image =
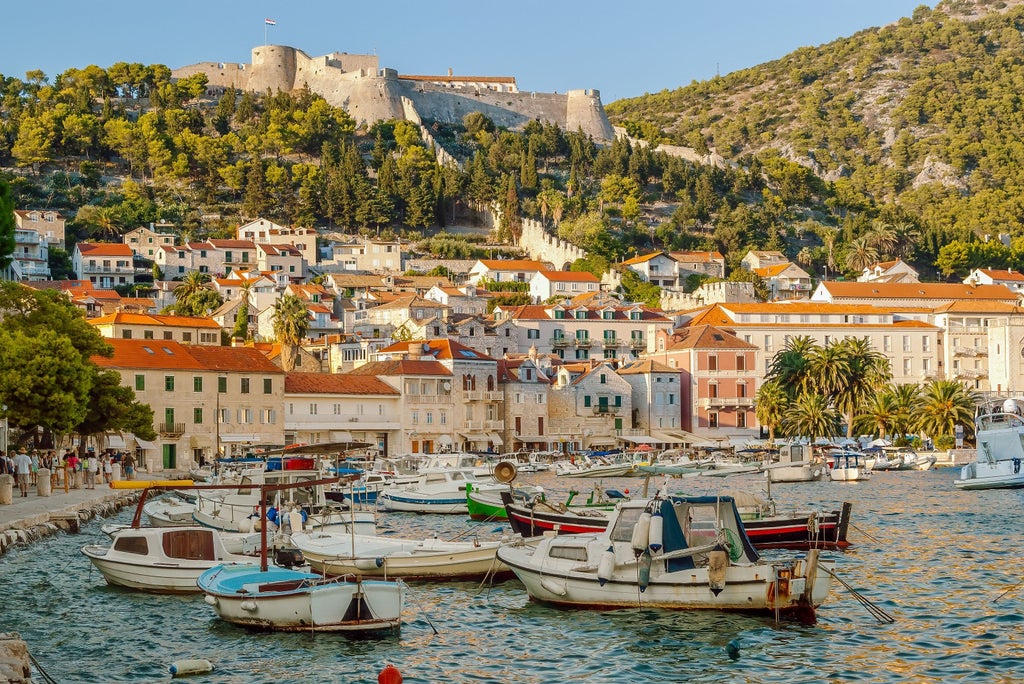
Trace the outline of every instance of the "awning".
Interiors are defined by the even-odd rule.
[[[355,441],[351,432],[347,431],[336,431],[332,430],[330,433],[332,441],[337,442],[353,442]]]
[[[136,436],[132,435],[132,436],[137,444],[137,447],[146,450],[156,449],[156,443],[152,442],[142,439]]]
[[[190,448],[196,449],[197,448],[208,448],[213,446],[213,438],[207,435],[192,435],[190,438]]]
[[[220,442],[225,443],[240,443],[251,442],[255,444],[259,442],[259,436],[255,433],[228,433],[219,435]]]
[[[117,449],[123,449],[127,447],[123,436],[117,433],[107,433],[104,435],[106,446],[106,448]]]
[[[708,438],[702,437],[684,430],[676,430],[664,431],[663,434],[672,438],[670,442],[677,443],[684,443],[693,446],[717,446],[717,442]]]
[[[606,437],[602,436],[596,436],[590,438],[588,442],[590,446],[599,445],[615,445],[616,441],[617,441],[615,437],[609,436]]]
[[[640,444],[654,444],[663,441],[655,438],[649,435],[633,435],[627,436],[623,435],[618,437],[619,440]]]
[[[498,434],[494,433],[488,433],[488,438],[490,442],[497,446],[503,445],[503,440]]]
[[[452,445],[453,441],[451,436],[447,434],[442,434],[436,440],[439,444],[443,444]]]

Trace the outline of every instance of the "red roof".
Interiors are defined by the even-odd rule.
[[[540,261],[528,260],[480,260],[480,263],[484,265],[488,270],[497,271],[543,271],[548,269],[547,265]]]
[[[846,281],[842,282],[831,281],[820,284],[834,297],[885,299],[963,299],[978,300],[982,299],[1016,301],[1018,296],[1003,285],[981,285],[973,286],[962,283],[887,283]]]
[[[283,374],[282,370],[273,364],[258,350],[249,348],[185,345],[169,340],[138,340],[110,339],[106,341],[114,348],[113,358],[94,356],[93,360],[99,367],[117,369],[142,369],[220,371]]]
[[[285,382],[285,392],[296,394],[354,394],[367,395],[371,394],[392,395],[400,395],[399,391],[390,385],[374,376],[346,374],[324,373],[305,373],[291,372],[286,375]]]
[[[124,256],[129,257],[133,256],[133,252],[128,245],[120,243],[95,243],[81,242],[76,245],[81,254],[91,256]]]
[[[451,376],[452,372],[435,360],[392,360],[371,362],[352,370],[349,375],[365,375],[388,376],[413,375]]]
[[[601,281],[595,275],[589,272],[559,271],[539,271],[540,275],[553,282],[589,282],[598,283]]]
[[[121,311],[89,320],[89,324],[96,325],[116,324],[125,325],[148,325],[205,328],[219,329],[220,325],[208,317],[194,317],[133,313]]]

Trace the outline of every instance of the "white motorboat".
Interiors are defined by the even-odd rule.
[[[230,553],[216,530],[196,526],[171,528],[167,527],[125,528],[111,532],[112,541],[109,546],[94,544],[84,546],[81,550],[102,574],[108,584],[155,593],[198,593],[197,579],[205,571],[226,562],[249,562],[253,557]],[[261,538],[257,535],[249,535],[247,548],[248,553],[259,552]]]
[[[561,477],[577,477],[596,478],[629,476],[634,471],[634,464],[630,462],[619,462],[607,456],[579,456],[567,461],[560,461],[555,464],[556,476]]]
[[[913,449],[907,446],[885,446],[876,455],[871,470],[929,470],[934,466],[936,459],[934,455],[919,454]]]
[[[328,579],[318,574],[299,570],[247,563],[220,565],[204,572],[196,582],[205,595],[205,600],[223,621],[248,627],[279,631],[308,632],[344,632],[352,634],[394,632],[399,631],[404,598],[404,585],[399,582],[372,580],[349,581],[342,578]]]
[[[608,528],[599,534],[549,535],[500,547],[497,555],[524,583],[532,599],[555,604],[591,608],[632,607],[727,610],[793,617],[813,623],[815,610],[827,597],[831,583],[831,564],[820,562],[818,550],[808,551],[806,557],[768,562],[761,560],[745,533],[732,497],[672,497],[622,502],[613,513]]]
[[[771,482],[776,483],[809,482],[822,480],[828,477],[828,465],[820,456],[814,453],[814,446],[807,444],[787,444],[780,448],[778,462],[766,465],[767,476]]]
[[[416,540],[375,536],[371,537],[314,531],[290,535],[293,545],[300,550],[311,569],[331,576],[354,575],[370,577],[417,579],[462,579],[477,578],[510,570],[496,559],[495,553],[501,541],[473,541],[457,542],[431,538]]]
[[[973,489],[1024,488],[1024,470],[1021,466],[1024,454],[1024,399],[1007,399],[980,407],[975,419],[977,448],[975,460],[961,468],[960,477],[953,483],[958,489]]]
[[[872,471],[867,465],[863,453],[845,450],[834,452],[830,455],[833,459],[833,465],[830,471],[831,481],[862,481],[870,479]]]
[[[402,485],[395,484],[382,490],[377,498],[377,505],[387,511],[451,514],[468,514],[466,495],[467,483],[476,491],[503,490],[508,487],[491,479],[477,479],[472,470],[431,469],[421,473],[415,482]]]
[[[299,512],[302,528],[317,527],[347,527],[353,523],[360,534],[375,534],[376,522],[373,511],[348,512],[337,506],[328,504],[323,484],[318,484],[319,472],[315,470],[266,470],[245,475],[240,483],[226,494],[219,491],[199,490],[193,518],[196,523],[219,530],[238,532],[258,530],[260,502],[260,485],[266,485],[285,489],[270,502],[275,510],[283,512]],[[287,525],[285,532],[298,531],[291,526],[295,516],[281,515],[278,521]]]
[[[195,501],[189,501],[182,497],[172,495],[148,500],[142,509],[151,525],[157,527],[175,527],[194,524],[193,514],[197,511]]]

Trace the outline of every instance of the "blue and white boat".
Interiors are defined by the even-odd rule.
[[[955,486],[961,489],[1024,488],[1024,400],[1011,398],[980,407],[976,416],[976,439],[977,447],[975,460],[962,468],[959,479],[954,482]]]
[[[387,511],[451,514],[469,514],[466,497],[467,484],[471,484],[474,491],[507,490],[507,485],[497,482],[493,478],[478,479],[471,469],[431,469],[423,472],[411,483],[392,485],[381,491],[377,498],[378,506]]]
[[[199,589],[204,592],[206,601],[223,621],[247,627],[275,631],[372,633],[397,632],[400,628],[404,596],[404,584],[396,582],[368,580],[327,579],[315,573],[280,567],[261,568],[259,564],[244,563],[219,565],[203,573],[197,581]]]

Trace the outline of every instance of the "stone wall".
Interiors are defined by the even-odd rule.
[[[552,263],[556,270],[567,270],[573,262],[587,256],[586,251],[549,233],[541,222],[523,217],[522,222],[522,234],[519,241],[518,246],[528,253],[531,259]]]

